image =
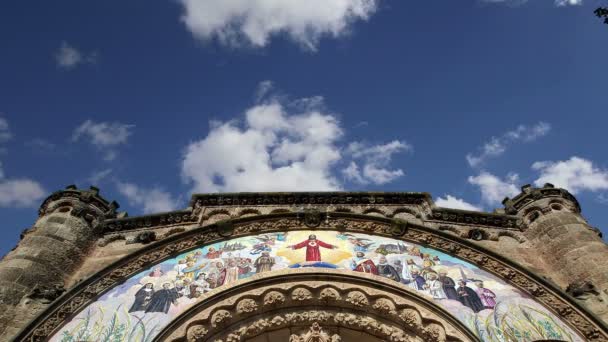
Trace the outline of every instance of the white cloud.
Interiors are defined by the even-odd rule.
[[[82,138],[88,139],[90,143],[104,151],[104,160],[113,160],[118,155],[114,148],[119,145],[126,144],[130,135],[132,135],[132,129],[134,125],[125,124],[116,122],[95,122],[91,120],[87,120],[74,130],[72,137],[72,141],[77,141]]]
[[[403,170],[399,169],[391,170],[386,168],[391,162],[393,154],[401,152],[407,152],[413,150],[412,146],[407,143],[402,141],[395,140],[389,143],[376,145],[370,145],[359,142],[353,142],[348,145],[346,151],[353,159],[358,160],[364,165],[361,171],[357,162],[353,161],[342,171],[344,175],[348,180],[363,184],[384,184],[392,181],[404,175]]]
[[[9,128],[9,126],[8,122],[5,118],[1,117],[0,118],[0,143],[6,142],[12,138],[12,134]]]
[[[311,111],[290,115],[282,104],[274,100],[267,103],[257,105],[247,110],[245,123],[241,125],[234,121],[224,123],[212,128],[206,138],[190,144],[186,149],[182,163],[182,174],[187,181],[194,183],[194,192],[254,191],[311,190],[337,190],[341,188],[337,181],[330,173],[330,167],[340,159],[340,152],[335,143],[343,134],[336,118],[330,115],[316,111]]]
[[[113,170],[109,168],[102,170],[93,172],[87,179],[87,181],[93,185],[97,185],[98,184],[103,180],[107,178],[112,172]]]
[[[235,0],[218,1],[208,0],[179,0],[185,10],[181,20],[195,37],[204,41],[216,39],[223,44],[233,46],[247,45],[257,47],[265,47],[272,36],[283,34],[309,50],[316,50],[319,41],[323,36],[338,37],[349,32],[353,22],[360,20],[367,20],[377,9],[377,0]]]
[[[445,195],[445,198],[440,197],[439,196],[435,202],[436,205],[440,207],[457,209],[473,211],[481,211],[482,209],[459,198],[449,195]]]
[[[29,179],[6,179],[4,180],[0,180],[0,207],[30,207],[38,205],[46,193],[46,192],[39,183]]]
[[[185,181],[192,184],[195,192],[266,191],[321,191],[340,190],[343,186],[335,176],[335,168],[342,163],[357,166],[352,158],[362,160],[365,165],[361,176],[380,182],[387,182],[402,174],[401,170],[386,170],[392,154],[406,148],[404,143],[394,142],[384,145],[371,146],[363,145],[344,154],[340,141],[344,133],[337,118],[324,108],[322,97],[305,98],[289,102],[279,100],[275,96],[270,99],[256,104],[247,110],[243,121],[214,122],[207,136],[188,145],[184,151],[182,163],[182,175]]]
[[[559,7],[573,5],[582,5],[583,1],[581,0],[554,0],[554,4]],[[505,3],[511,5],[519,5],[524,4],[528,2],[528,0],[484,0],[485,2],[494,3]]]
[[[484,171],[476,176],[471,176],[467,179],[470,184],[478,186],[481,192],[482,200],[485,203],[489,205],[495,205],[502,202],[505,197],[513,197],[521,192],[515,184],[519,182],[519,178],[517,174],[509,174],[504,180],[488,172]]]
[[[158,187],[154,187],[150,189],[143,188],[132,183],[124,182],[118,182],[117,186],[120,193],[127,198],[130,205],[141,207],[144,213],[150,213],[165,212],[175,210],[178,204],[176,199],[171,196],[171,194]]]
[[[539,178],[534,182],[536,186],[541,186],[546,183],[550,183],[558,187],[564,188],[573,193],[577,193],[584,190],[593,191],[608,190],[608,170],[599,168],[593,165],[592,161],[574,156],[569,159],[564,161],[545,161],[535,162],[531,168],[540,172]]]
[[[9,179],[5,178],[5,174],[0,160],[0,207],[28,207],[37,205],[46,192],[38,182],[26,178],[14,179]],[[8,121],[0,116],[0,143],[4,143],[12,138],[12,134],[10,131]],[[5,149],[0,149],[1,152]]]
[[[535,140],[548,134],[551,129],[550,123],[540,122],[532,126],[520,125],[516,129],[509,131],[498,137],[493,137],[487,142],[479,148],[479,154],[468,153],[466,157],[467,161],[471,167],[476,167],[480,166],[488,159],[502,155],[510,144],[520,141],[525,142],[530,142]]]
[[[57,66],[64,69],[72,69],[81,64],[92,64],[96,63],[97,59],[97,52],[84,53],[79,50],[75,47],[68,44],[67,42],[63,41],[61,45],[55,53],[54,55]]]
[[[582,5],[583,1],[581,0],[555,0],[555,2],[556,6],[560,6],[577,5]]]

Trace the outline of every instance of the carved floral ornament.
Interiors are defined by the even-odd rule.
[[[393,284],[381,277],[340,271],[298,269],[285,271],[256,279],[210,295],[208,299],[193,308],[172,322],[173,329],[169,328],[156,338],[169,341],[202,341],[231,342],[244,341],[266,333],[286,328],[300,333],[292,333],[289,342],[334,342],[342,341],[337,329],[342,328],[359,331],[385,341],[403,342],[408,341],[477,341],[476,337],[448,313],[431,302],[419,297],[414,293]],[[323,281],[316,280],[322,275]]]
[[[52,305],[18,336],[17,340],[40,341],[47,339],[76,314],[103,294],[132,276],[159,262],[194,248],[237,237],[266,232],[300,230],[308,228],[293,214],[261,216],[232,220],[224,223],[220,235],[216,225],[210,225],[169,237],[127,257],[78,285]],[[322,230],[334,230],[385,236],[415,243],[442,251],[469,262],[499,277],[508,283],[531,295],[535,300],[554,312],[589,341],[608,341],[608,329],[593,317],[555,289],[538,278],[491,253],[471,244],[466,241],[423,226],[409,223],[404,227],[400,224],[400,229],[395,229],[395,222],[385,218],[369,217],[344,213],[334,213],[331,220],[324,221],[315,229]]]

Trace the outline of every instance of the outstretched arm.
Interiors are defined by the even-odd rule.
[[[329,248],[327,249],[332,249],[337,248],[337,246],[330,244],[328,244],[320,240],[317,240],[317,244],[318,243],[320,247]]]
[[[308,240],[306,240],[302,241],[302,242],[295,245],[290,246],[290,248],[295,249],[299,249],[304,247],[307,246],[308,242]]]

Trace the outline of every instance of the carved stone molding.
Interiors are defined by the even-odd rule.
[[[532,296],[536,300],[557,314],[573,328],[590,341],[608,341],[608,328],[601,322],[556,288],[535,275],[489,251],[460,238],[410,222],[405,230],[395,230],[393,221],[385,218],[364,216],[345,213],[332,213],[332,219],[321,223],[316,230],[333,230],[387,236],[412,242],[442,251],[469,262],[491,273]],[[164,240],[151,244],[147,248],[134,253],[110,266],[78,285],[52,304],[49,308],[18,336],[17,340],[41,341],[49,337],[74,315],[107,291],[134,275],[157,263],[188,250],[227,239],[219,233],[217,225],[210,225],[171,236]],[[264,232],[269,232],[310,229],[297,219],[297,214],[288,213],[231,220],[232,231],[229,239]]]
[[[336,334],[330,336],[327,332],[325,332],[319,323],[315,321],[306,332],[298,335],[296,334],[292,334],[289,339],[289,342],[341,342],[341,338],[340,335]]]
[[[335,331],[341,327],[362,332],[386,341],[478,341],[474,334],[437,305],[401,284],[371,274],[355,274],[342,270],[291,269],[279,271],[275,274],[260,274],[249,281],[207,293],[207,297],[172,322],[156,339],[170,341],[201,341],[232,342],[245,341],[265,333],[287,328],[299,327],[304,328],[320,324]],[[321,334],[317,330],[318,338],[311,341],[339,341],[339,337],[334,334]],[[309,331],[291,337],[293,341],[309,341],[303,338]]]

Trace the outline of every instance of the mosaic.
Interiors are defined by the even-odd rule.
[[[342,233],[333,231],[294,231],[245,237],[202,247],[156,265],[112,289],[82,311],[56,334],[50,341],[150,341],[176,317],[203,298],[211,290],[257,274],[290,268],[313,267],[343,269],[379,275],[401,283],[444,308],[484,341],[530,341],[544,339],[571,341],[584,341],[577,334],[558,318],[519,290],[471,264],[438,251],[414,244],[393,239],[362,234]]]

